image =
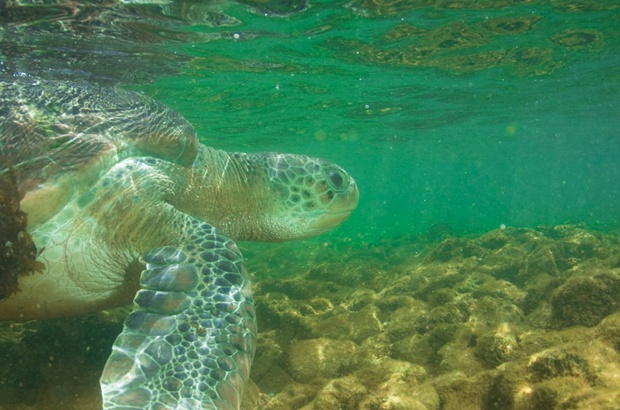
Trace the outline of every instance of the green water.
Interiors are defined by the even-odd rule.
[[[569,222],[616,223],[620,198],[617,132],[620,122],[620,90],[619,15],[615,5],[596,2],[573,10],[567,2],[536,2],[512,6],[507,2],[478,2],[474,10],[453,2],[426,2],[429,6],[415,6],[421,2],[391,2],[395,5],[383,8],[323,1],[312,3],[308,10],[285,17],[264,16],[232,4],[223,11],[242,22],[234,27],[210,28],[191,27],[194,32],[221,34],[223,38],[207,42],[171,46],[174,52],[193,57],[179,75],[162,78],[142,89],[184,114],[195,125],[203,141],[231,150],[284,150],[326,157],[342,165],[356,177],[362,194],[359,208],[342,230],[376,238],[424,230],[437,223],[448,223],[458,231],[483,231],[501,226],[531,226]]]
[[[5,72],[122,84],[148,93],[185,115],[196,126],[202,141],[225,149],[249,151],[290,151],[326,157],[342,165],[356,177],[362,193],[360,207],[343,230],[373,237],[387,237],[404,233],[421,232],[438,223],[449,223],[456,231],[479,232],[501,226],[531,226],[569,222],[616,223],[620,196],[617,133],[619,124],[620,90],[619,15],[617,2],[557,1],[502,1],[464,2],[444,1],[258,2],[245,3],[185,1],[139,5],[92,2],[77,8],[57,1],[47,6],[27,4],[7,10],[3,35]]]
[[[240,244],[254,279],[260,336],[252,377],[263,393],[277,398],[268,409],[302,408],[278,404],[298,388],[304,405],[321,395],[307,386],[320,386],[294,365],[310,342],[329,338],[336,353],[353,340],[359,361],[337,374],[323,373],[321,383],[341,376],[342,392],[353,377],[369,391],[337,408],[361,408],[383,393],[378,374],[401,374],[386,364],[392,359],[411,366],[403,398],[424,380],[439,394],[435,408],[557,408],[568,394],[588,384],[597,399],[610,398],[610,404],[572,398],[584,408],[612,409],[619,399],[618,386],[619,322],[617,296],[620,285],[617,230],[620,205],[620,143],[620,4],[616,1],[491,1],[243,1],[180,1],[149,4],[16,0],[0,5],[0,70],[3,76],[55,78],[118,85],[145,93],[179,111],[195,126],[202,141],[222,149],[245,151],[285,151],[323,157],[340,164],[354,176],[360,189],[360,205],[347,222],[329,234],[299,243],[274,245]],[[127,311],[1,328],[0,406],[27,408],[86,408],[99,400],[98,377]],[[364,367],[373,358],[386,367]],[[411,382],[417,371],[427,375]],[[558,355],[541,352],[551,346]]]

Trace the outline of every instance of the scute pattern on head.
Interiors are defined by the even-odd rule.
[[[341,168],[335,164],[316,158],[299,155],[273,153],[266,156],[271,189],[281,199],[292,214],[309,214],[331,209],[338,206],[337,202],[343,199],[338,195],[344,193],[354,185],[352,178]]]

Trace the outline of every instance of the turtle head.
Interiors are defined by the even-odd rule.
[[[298,155],[266,152],[260,153],[230,153],[201,146],[193,168],[193,175],[199,177],[188,185],[187,193],[174,205],[180,209],[202,219],[217,227],[236,240],[250,240],[272,242],[303,238],[317,235],[333,228],[347,219],[358,203],[358,189],[352,177],[338,165],[321,159]]]
[[[301,155],[270,153],[262,153],[266,160],[267,184],[271,198],[274,224],[280,226],[284,233],[287,229],[290,236],[282,239],[290,239],[314,236],[329,230],[346,220],[357,205],[359,196],[358,190],[354,180],[346,171],[336,164],[320,159]]]

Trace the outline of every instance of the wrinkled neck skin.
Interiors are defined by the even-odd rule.
[[[266,168],[260,154],[230,153],[200,145],[194,164],[185,179],[184,188],[172,202],[175,207],[220,229],[234,240],[246,240],[272,242],[294,239],[309,236],[287,218],[287,212],[270,190]]]

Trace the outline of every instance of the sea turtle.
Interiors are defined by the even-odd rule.
[[[127,317],[101,376],[104,409],[238,409],[256,347],[256,325],[249,280],[235,240],[284,241],[323,233],[344,221],[358,204],[358,190],[352,177],[336,164],[307,156],[275,153],[228,153],[200,144],[193,128],[180,114],[141,94],[113,87],[27,78],[0,82],[0,203],[1,221],[12,228],[2,232],[2,257],[18,266],[16,276],[4,271],[2,279],[17,278],[17,286],[9,287],[0,303],[0,320],[28,320],[82,314],[134,302],[133,310]]]

